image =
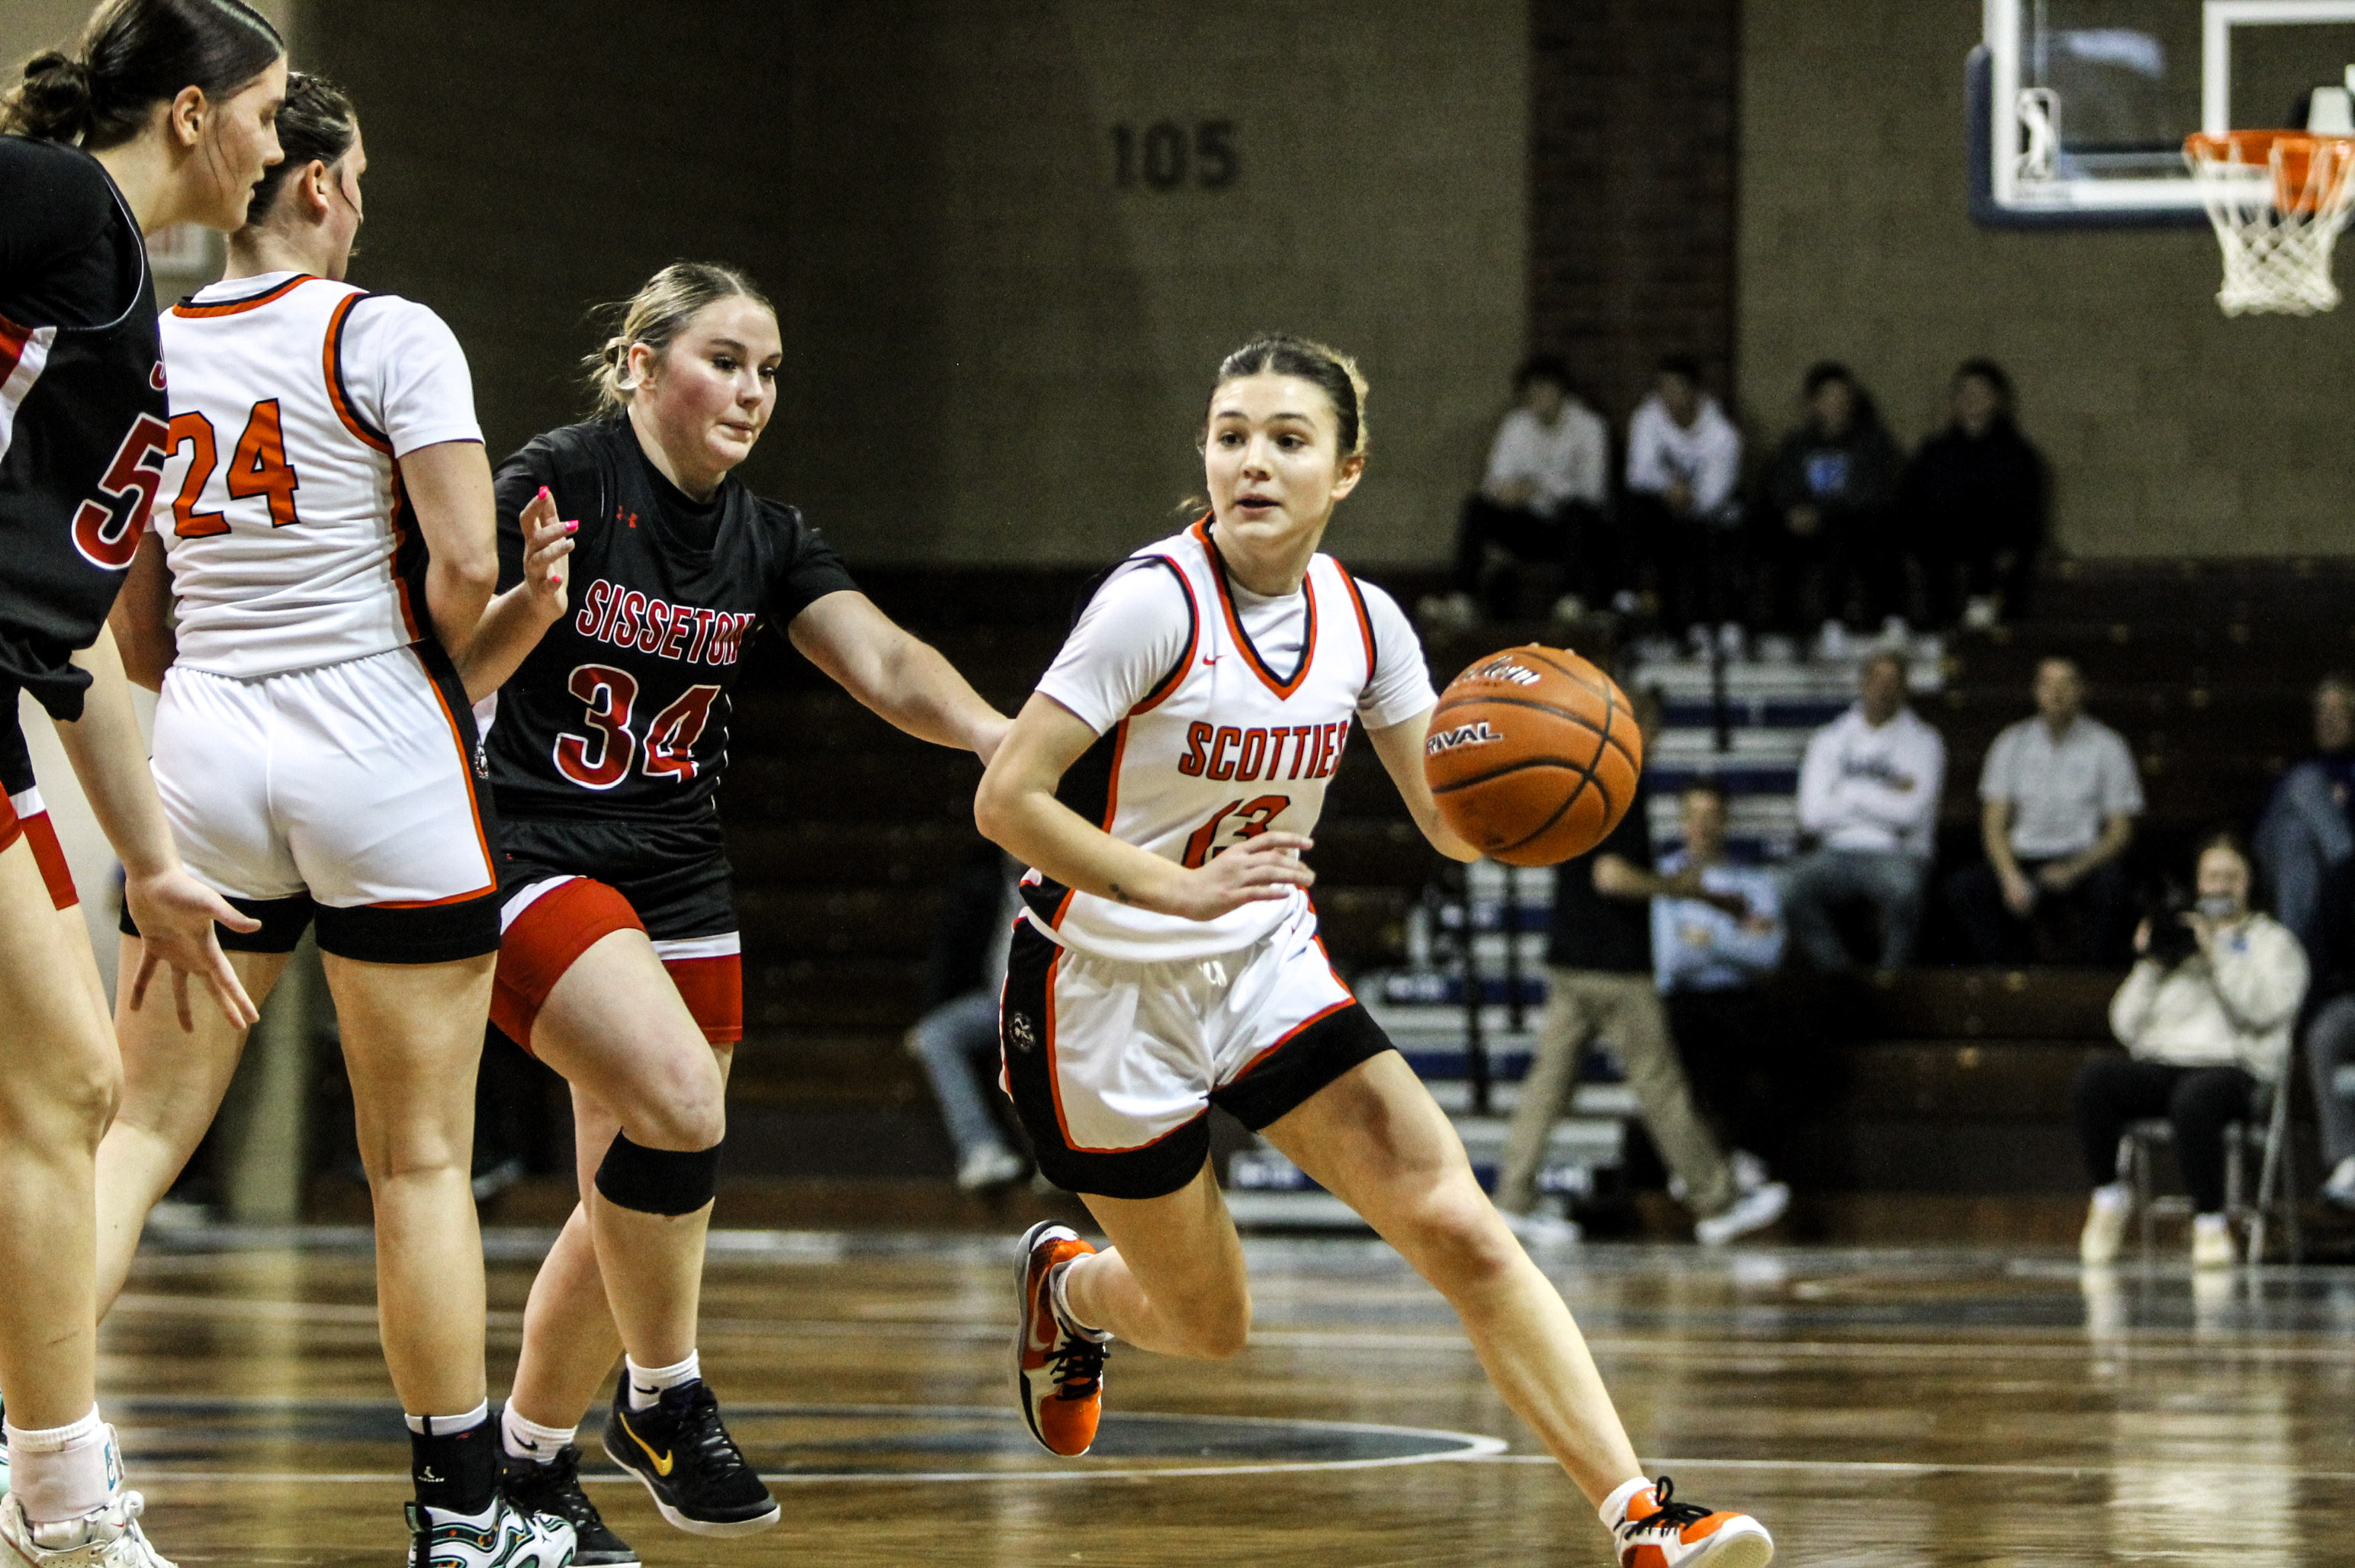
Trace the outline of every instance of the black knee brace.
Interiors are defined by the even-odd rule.
[[[713,1200],[722,1145],[690,1152],[657,1150],[637,1146],[623,1133],[617,1134],[595,1175],[595,1187],[607,1200],[625,1210],[665,1216],[678,1216],[693,1212]]]

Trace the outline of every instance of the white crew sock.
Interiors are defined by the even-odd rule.
[[[406,1414],[404,1418],[410,1432],[422,1435],[444,1435],[470,1431],[489,1419],[489,1408],[486,1399],[470,1413],[450,1416]]]
[[[6,1422],[5,1431],[11,1468],[10,1486],[29,1520],[37,1524],[69,1521],[109,1504],[121,1474],[110,1431],[94,1405],[86,1417],[66,1427],[30,1431]]]
[[[646,1410],[657,1403],[661,1393],[668,1389],[698,1380],[700,1376],[699,1352],[691,1351],[686,1359],[671,1366],[653,1369],[644,1368],[625,1356],[629,1407],[634,1411]]]
[[[1614,1531],[1625,1520],[1629,1503],[1638,1492],[1648,1489],[1653,1484],[1648,1480],[1639,1476],[1623,1483],[1610,1494],[1598,1509],[1598,1515],[1607,1530]]]
[[[540,1425],[519,1414],[511,1401],[503,1410],[501,1423],[503,1448],[509,1456],[544,1463],[553,1462],[562,1448],[575,1442],[578,1426],[560,1428]]]
[[[1109,1331],[1094,1328],[1084,1323],[1072,1309],[1068,1299],[1067,1283],[1071,1268],[1079,1259],[1071,1259],[1055,1266],[1050,1275],[1050,1289],[1051,1306],[1065,1324],[1082,1337],[1096,1343],[1108,1343],[1114,1338]]]

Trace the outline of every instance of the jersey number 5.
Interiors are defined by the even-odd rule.
[[[616,667],[592,664],[577,667],[568,678],[567,690],[586,706],[585,719],[594,736],[559,732],[552,754],[559,772],[570,781],[590,790],[611,790],[626,777],[641,746],[632,728],[632,714],[640,691],[634,676]],[[643,772],[649,777],[693,778],[698,771],[692,750],[705,728],[720,688],[714,683],[692,686],[646,724]]]
[[[82,501],[71,521],[71,538],[78,551],[92,564],[112,571],[127,568],[134,555],[162,480],[160,455],[167,449],[167,425],[152,415],[142,413],[125,435],[98,485],[102,498]]]
[[[1228,804],[1189,837],[1181,863],[1188,869],[1199,869],[1221,851],[1268,832],[1274,817],[1290,805],[1290,797],[1270,795],[1246,802],[1240,800]],[[1232,835],[1228,842],[1220,842],[1223,833]]]
[[[272,526],[279,528],[301,522],[294,501],[300,480],[286,457],[280,402],[272,398],[254,404],[224,479],[231,499],[266,498]],[[230,526],[222,512],[196,509],[218,462],[218,443],[213,425],[203,413],[192,411],[174,415],[169,427],[168,450],[175,454],[184,443],[192,447],[189,466],[174,504],[175,535],[183,539],[208,537],[228,532]]]

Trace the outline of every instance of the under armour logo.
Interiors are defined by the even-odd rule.
[[[1010,1012],[1007,1015],[1006,1030],[1007,1039],[1017,1049],[1026,1051],[1035,1049],[1037,1042],[1034,1026],[1028,1015],[1018,1012]]]
[[[434,1473],[431,1465],[425,1467],[420,1471],[418,1479],[422,1482],[435,1484],[444,1484],[443,1479]]]

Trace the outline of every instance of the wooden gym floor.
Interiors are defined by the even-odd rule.
[[[740,1232],[715,1237],[702,1353],[739,1436],[784,1500],[783,1527],[750,1541],[711,1542],[667,1531],[634,1482],[600,1480],[591,1493],[650,1564],[967,1564],[1604,1565],[1610,1559],[1593,1515],[1496,1399],[1439,1299],[1371,1242],[1252,1241],[1259,1334],[1242,1359],[1210,1368],[1116,1350],[1108,1367],[1108,1424],[1095,1456],[1060,1463],[1032,1448],[1007,1394],[1010,1268],[1001,1238]],[[2211,1564],[2269,1568],[2355,1562],[2355,1270],[2273,1270],[2196,1282],[2177,1259],[2087,1282],[2065,1257],[1952,1250],[1763,1250],[1708,1255],[1689,1247],[1585,1246],[1544,1257],[1588,1330],[1647,1466],[1673,1473],[1683,1494],[1757,1512],[1793,1564]],[[280,1238],[180,1238],[148,1249],[105,1339],[104,1388],[160,1549],[184,1564],[399,1563],[407,1449],[376,1347],[368,1257],[357,1235],[314,1232],[301,1249]],[[544,1232],[491,1232],[494,1389],[512,1371],[522,1301]]]

